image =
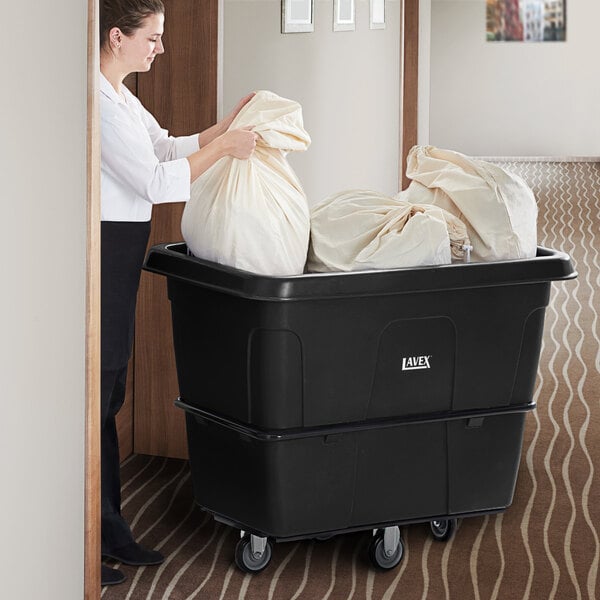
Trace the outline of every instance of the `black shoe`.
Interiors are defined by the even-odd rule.
[[[122,583],[126,580],[126,577],[122,571],[108,567],[107,565],[101,564],[101,586],[105,586],[116,585]]]
[[[164,562],[164,557],[160,552],[153,550],[149,550],[144,548],[134,541],[119,548],[117,548],[103,555],[103,558],[109,558],[120,562],[124,564],[135,566],[157,565]]]

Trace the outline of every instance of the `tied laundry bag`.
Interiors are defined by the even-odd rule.
[[[281,276],[302,273],[305,265],[310,233],[310,215],[305,194],[299,181],[286,159],[287,152],[306,150],[312,141],[303,126],[301,106],[296,102],[278,96],[268,91],[259,91],[239,113],[231,124],[230,130],[251,126],[259,136],[254,154],[246,161],[227,156],[218,161],[192,184],[191,197],[184,210],[181,226],[184,239],[193,255],[215,262],[264,275]]]
[[[436,206],[415,204],[372,191],[362,190],[349,190],[330,196],[311,210],[311,241],[308,259],[308,270],[320,272],[402,268],[429,265],[449,264],[453,259],[464,259],[465,249],[469,244],[466,227],[460,220],[448,212]]]
[[[449,211],[465,223],[473,246],[472,259],[478,261],[492,261],[535,257],[537,246],[537,205],[533,192],[521,178],[485,161],[471,158],[454,151],[439,149],[432,146],[415,146],[410,150],[407,160],[407,175],[412,181],[408,188],[398,195],[403,199],[420,204],[429,203]]]

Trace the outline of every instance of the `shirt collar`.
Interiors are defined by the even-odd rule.
[[[102,93],[114,102],[120,104],[125,104],[123,97],[118,94],[112,85],[104,75],[101,71],[100,73],[100,92]]]

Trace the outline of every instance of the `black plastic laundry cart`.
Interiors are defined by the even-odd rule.
[[[504,262],[460,264],[423,268],[275,277],[260,276],[189,256],[183,242],[152,247],[144,268],[167,277],[180,396],[176,404],[185,411],[195,501],[217,519],[243,531],[236,549],[236,565],[248,572],[260,572],[270,561],[273,541],[326,537],[347,531],[373,530],[368,554],[375,565],[386,570],[397,565],[404,554],[399,525],[429,521],[434,539],[445,540],[452,535],[458,518],[502,511],[511,504],[519,466],[525,415],[536,406],[532,400],[551,281],[576,277],[568,255],[539,246],[536,258]]]

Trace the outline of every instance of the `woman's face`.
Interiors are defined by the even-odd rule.
[[[144,72],[149,70],[156,55],[164,53],[164,48],[162,42],[162,37],[164,30],[164,15],[161,13],[148,16],[143,22],[142,26],[138,29],[130,36],[122,36],[120,58],[124,61],[128,72]]]

